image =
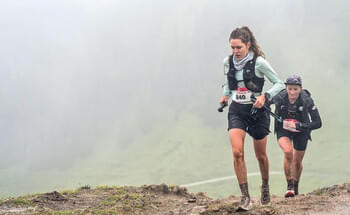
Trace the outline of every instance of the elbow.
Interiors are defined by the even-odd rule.
[[[281,90],[285,89],[285,85],[283,81],[282,80],[279,84],[279,86],[280,90]]]
[[[316,129],[318,129],[322,127],[322,121],[320,120],[317,125]]]

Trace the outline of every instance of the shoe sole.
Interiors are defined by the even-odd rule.
[[[249,205],[246,207],[238,206],[238,209],[237,207],[236,212],[239,212],[248,211],[252,208],[252,204],[250,202]]]

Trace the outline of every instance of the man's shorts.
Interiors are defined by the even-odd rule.
[[[268,112],[263,109],[256,109],[256,113],[252,114],[252,110],[253,106],[252,104],[240,104],[233,101],[230,105],[228,115],[228,130],[235,128],[239,128],[247,132],[251,136],[255,139],[258,140],[262,139],[270,133],[269,129],[270,123],[270,117]]]
[[[307,143],[309,138],[307,132],[291,132],[282,128],[279,128],[277,131],[277,140],[281,138],[282,137],[287,137],[293,142],[293,146],[295,150],[301,151],[305,151],[307,146]]]

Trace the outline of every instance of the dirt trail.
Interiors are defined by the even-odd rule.
[[[186,188],[177,186],[157,185],[151,185],[139,187],[100,187],[93,189],[87,187],[83,187],[75,191],[55,192],[18,197],[18,198],[3,199],[0,204],[0,214],[62,214],[66,215],[71,214],[99,214],[104,215],[111,214],[138,214],[163,215],[188,214],[193,215],[230,214],[253,215],[277,215],[300,214],[316,215],[335,214],[350,215],[350,183],[335,186],[319,189],[307,194],[303,194],[293,198],[285,198],[276,196],[272,196],[271,204],[266,206],[261,205],[258,198],[253,198],[253,209],[247,212],[234,212],[241,198],[232,196],[222,199],[211,199],[204,193],[200,193],[194,194],[187,192]]]

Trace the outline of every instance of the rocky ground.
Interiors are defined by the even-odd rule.
[[[73,191],[52,192],[43,194],[38,194],[6,199],[2,199],[0,203],[0,214],[53,214],[57,215],[80,214],[92,214],[109,215],[116,214],[120,215],[127,214],[148,214],[152,215],[199,214],[203,215],[216,214],[266,215],[307,214],[316,214],[320,215],[329,214],[337,214],[350,215],[350,183],[335,186],[319,189],[307,194],[302,194],[292,198],[288,198],[273,196],[271,204],[266,206],[261,205],[258,198],[253,199],[253,209],[247,212],[234,212],[239,202],[240,197],[232,196],[222,199],[211,199],[204,193],[198,193],[194,194],[190,193],[184,188],[176,186],[158,185],[150,185],[139,187],[99,187],[92,189],[88,186],[85,186]]]

